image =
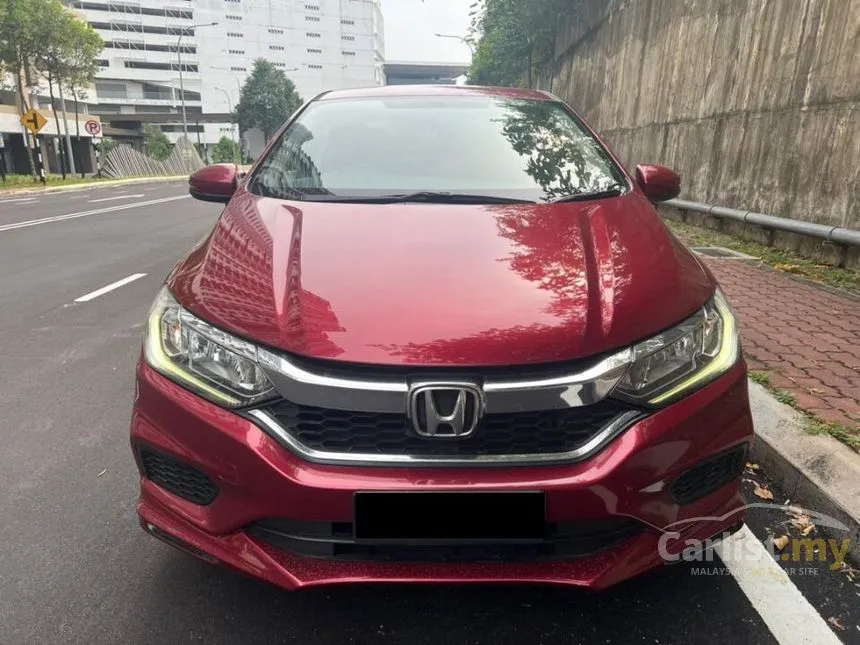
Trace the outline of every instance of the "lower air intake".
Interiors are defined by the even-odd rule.
[[[157,485],[174,494],[193,503],[204,506],[210,504],[216,497],[218,493],[217,487],[206,474],[194,467],[183,463],[167,455],[148,448],[142,448],[139,454],[145,477]]]
[[[671,493],[675,501],[679,504],[689,504],[718,490],[739,476],[743,469],[745,463],[746,447],[742,446],[731,451],[697,465],[680,476],[671,486]]]

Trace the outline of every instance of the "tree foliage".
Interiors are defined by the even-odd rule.
[[[161,161],[165,160],[170,154],[172,150],[172,145],[169,139],[157,125],[153,124],[144,124],[144,144],[146,153],[154,159]]]
[[[235,162],[240,160],[240,152],[238,144],[227,136],[222,136],[212,150],[212,159],[214,163],[222,163]]]
[[[92,81],[98,69],[97,58],[104,45],[96,31],[58,0],[4,0],[0,5],[0,61],[4,68],[16,76],[25,75],[29,81],[34,81],[33,72],[42,72],[70,88],[82,87]]]
[[[471,38],[477,45],[469,75],[469,82],[474,84],[512,86],[533,86],[535,78],[541,67],[549,62],[553,57],[556,31],[562,19],[573,14],[581,0],[477,0],[472,7],[472,23]]]
[[[267,60],[260,58],[255,61],[251,74],[241,88],[240,99],[236,109],[236,114],[241,132],[258,127],[263,133],[267,141],[280,128],[293,112],[302,105],[302,100],[293,84],[283,71]]]

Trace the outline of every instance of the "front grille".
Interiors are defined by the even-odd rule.
[[[482,541],[462,542],[438,540],[432,543],[410,544],[389,540],[382,542],[353,540],[353,524],[347,523],[304,522],[278,519],[270,519],[257,522],[246,528],[247,533],[261,543],[277,549],[306,557],[337,560],[357,560],[403,562],[511,562],[584,557],[614,546],[642,532],[643,526],[634,519],[617,517],[603,520],[561,524],[547,524],[545,539],[525,541]]]
[[[141,448],[139,454],[145,477],[162,488],[180,497],[199,505],[208,505],[216,498],[218,491],[216,486],[206,474],[195,468],[160,452],[155,451],[149,448]]]
[[[283,399],[267,409],[296,441],[313,450],[326,452],[377,455],[425,457],[460,457],[555,454],[576,450],[619,416],[633,410],[624,404],[607,400],[588,406],[561,409],[485,415],[473,433],[466,438],[424,438],[413,432],[405,413],[374,413],[338,410],[298,405]]]
[[[671,485],[671,493],[676,502],[680,504],[688,504],[716,491],[731,481],[740,476],[745,463],[746,446],[742,446],[702,463],[685,472]]]

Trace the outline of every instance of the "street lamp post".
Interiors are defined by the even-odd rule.
[[[219,87],[215,87],[216,90],[223,92],[226,98],[228,106],[228,110],[232,116],[233,112],[232,104],[229,93],[224,89]],[[233,152],[234,163],[238,166],[240,161],[237,157],[237,149],[239,144],[238,141],[234,141]],[[231,132],[233,129],[231,124],[231,126]]]
[[[182,40],[185,34],[186,29],[190,30],[210,26],[214,26],[218,24],[217,22],[210,22],[212,23],[197,24],[182,28],[177,43],[177,53],[179,73],[180,89],[180,98],[184,137],[187,139],[188,135],[184,88],[184,84],[183,69],[181,53],[182,53],[181,46]]]
[[[445,38],[458,40],[468,46],[473,56],[474,56],[475,52],[475,48],[472,42],[466,38],[459,36],[450,34],[446,34],[436,33],[435,36],[441,38]]]

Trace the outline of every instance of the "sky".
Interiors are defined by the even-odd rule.
[[[386,49],[386,59],[390,61],[468,63],[470,59],[470,51],[467,45],[454,39],[435,37],[435,32],[465,37],[468,33],[470,22],[469,16],[472,0],[382,0],[381,6],[385,23]]]

